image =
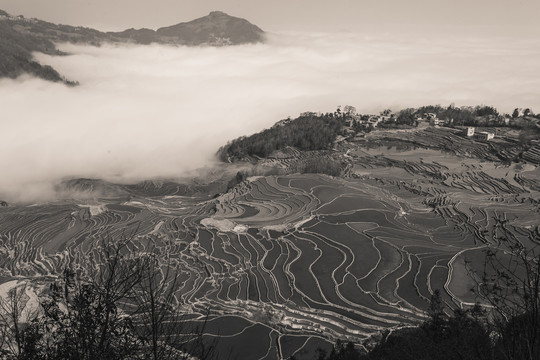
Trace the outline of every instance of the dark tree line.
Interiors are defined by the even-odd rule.
[[[444,360],[463,359],[492,359],[492,353],[490,336],[480,319],[483,313],[479,306],[469,310],[457,310],[449,317],[444,311],[439,293],[437,290],[433,296],[428,320],[416,328],[409,328],[383,333],[380,341],[367,353],[361,351],[350,342],[345,344],[339,340],[329,354],[320,349],[318,360],[423,360],[440,359]]]
[[[469,106],[456,107],[452,105],[445,107],[438,105],[431,105],[418,108],[416,112],[417,115],[421,115],[425,113],[435,113],[439,119],[452,119],[454,125],[473,126],[479,126],[500,125],[500,115],[496,108],[491,106],[481,105],[473,107]],[[490,117],[495,121],[487,121]]]
[[[298,163],[296,167],[296,171],[300,173],[311,173],[324,174],[336,177],[340,175],[345,166],[342,163],[331,158],[323,157],[318,157],[316,158],[311,158],[303,162]]]
[[[415,114],[416,113],[414,109],[407,109],[401,110],[396,120],[396,123],[402,125],[408,125],[410,126],[417,125],[418,122],[416,121]]]
[[[318,115],[309,113],[309,115],[300,117],[282,125],[278,125],[248,137],[242,137],[232,141],[219,151],[220,158],[225,161],[229,158],[235,158],[240,159],[249,156],[267,157],[274,151],[290,146],[303,150],[316,150],[329,149],[333,144],[343,125],[343,118],[332,114]]]
[[[498,126],[502,123],[502,118],[496,108],[491,106],[481,105],[473,107],[469,106],[456,107],[453,105],[446,107],[439,105],[429,105],[414,109],[407,109],[406,115],[412,114],[412,115],[421,117],[426,113],[436,114],[437,118],[444,120],[451,119],[454,125],[463,126]],[[412,117],[407,115],[407,119],[412,123]]]

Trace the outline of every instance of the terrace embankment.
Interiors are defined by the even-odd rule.
[[[289,148],[259,162],[259,166],[273,165],[289,171],[308,159],[331,159],[342,164],[342,177],[313,174],[295,174],[251,177],[213,198],[186,196],[204,192],[202,188],[188,189],[172,182],[112,186],[75,184],[87,193],[84,199],[28,206],[15,204],[0,208],[0,284],[17,278],[40,286],[61,273],[64,267],[75,262],[90,267],[99,264],[101,257],[98,240],[104,236],[120,238],[130,234],[130,249],[143,252],[150,247],[165,261],[172,261],[179,274],[177,297],[190,312],[201,315],[208,306],[212,311],[205,331],[208,338],[222,337],[218,347],[235,351],[239,358],[312,358],[317,346],[327,347],[338,338],[361,343],[385,329],[414,325],[423,320],[433,290],[441,288],[444,302],[452,308],[468,306],[477,299],[469,292],[471,282],[464,262],[474,269],[482,266],[484,250],[498,245],[502,238],[510,238],[529,247],[538,243],[539,183],[536,165],[529,163],[508,163],[505,157],[514,151],[504,145],[479,142],[464,138],[453,131],[441,129],[414,129],[407,131],[379,131],[355,142],[343,140],[330,150],[302,152]]]

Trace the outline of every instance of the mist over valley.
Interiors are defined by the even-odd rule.
[[[516,107],[540,108],[536,91],[540,84],[537,76],[540,52],[530,39],[519,42],[502,39],[447,38],[404,35],[400,36],[345,33],[268,33],[266,43],[221,47],[189,47],[185,46],[105,44],[98,46],[59,44],[57,48],[68,55],[54,56],[35,52],[34,57],[39,63],[49,65],[65,77],[79,82],[79,86],[69,87],[24,75],[16,79],[0,79],[4,139],[0,145],[2,153],[17,155],[0,157],[0,167],[6,170],[0,181],[2,197],[12,201],[52,198],[51,186],[62,178],[89,177],[124,182],[133,182],[146,179],[183,177],[187,171],[211,165],[218,148],[234,138],[259,131],[288,116],[295,117],[303,111],[334,111],[337,105],[353,105],[362,113],[377,113],[387,107],[396,110],[430,104],[491,105],[508,114]]]

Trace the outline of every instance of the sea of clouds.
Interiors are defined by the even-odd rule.
[[[510,112],[516,107],[529,107],[540,112],[540,47],[537,40],[479,39],[396,36],[370,36],[354,34],[289,34],[270,34],[266,44],[217,48],[164,46],[104,45],[100,47],[60,44],[59,48],[71,55],[65,56],[35,54],[36,60],[53,67],[68,79],[79,81],[80,86],[70,87],[25,76],[15,80],[0,79],[0,198],[9,201],[32,201],[45,200],[54,196],[53,185],[62,179],[81,177],[99,178],[119,182],[133,182],[145,179],[181,177],[195,169],[212,166],[218,148],[234,138],[259,131],[288,116],[296,117],[302,111],[334,111],[338,105],[353,105],[362,113],[375,113],[389,107],[395,110],[429,104],[492,105],[504,112]]]

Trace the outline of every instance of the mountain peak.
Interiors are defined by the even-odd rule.
[[[219,11],[211,11],[208,16],[231,16],[225,13],[226,12]]]
[[[231,45],[240,44],[255,43],[264,41],[264,31],[262,30],[245,19],[231,16],[221,11],[212,11],[206,16],[187,22],[180,23],[175,25],[158,29],[156,34],[166,37],[178,37],[183,39],[185,45],[218,44],[226,44]]]

